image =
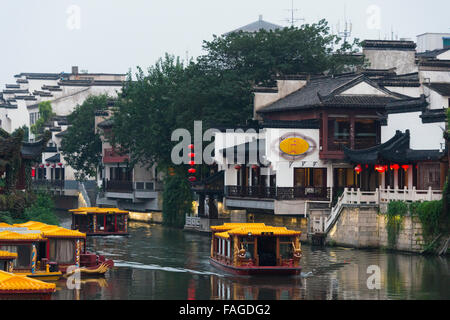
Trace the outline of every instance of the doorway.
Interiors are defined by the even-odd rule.
[[[259,237],[258,240],[258,250],[259,262],[259,266],[276,266],[277,264],[276,249],[276,237]]]

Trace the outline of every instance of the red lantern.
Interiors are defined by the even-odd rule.
[[[191,158],[195,158],[195,153],[190,153],[187,155]]]
[[[360,174],[362,170],[361,165],[357,165],[354,169],[354,171],[358,174]]]
[[[50,163],[46,163],[46,166],[49,167],[50,165]]]
[[[32,168],[31,172],[31,176],[34,177],[35,177],[35,168]]]
[[[256,165],[252,165],[252,169],[257,170],[259,167]]]
[[[399,170],[400,166],[397,164],[393,164],[395,165],[391,165],[390,168],[392,170]]]
[[[62,167],[63,164],[62,163],[58,163],[58,166]]]
[[[188,171],[189,173],[194,174],[196,173],[196,169],[192,168],[191,167]]]
[[[376,171],[380,173],[384,173],[386,170],[386,166],[378,165],[376,165],[375,168]]]
[[[44,168],[44,165],[42,164],[41,163],[39,167],[41,168]]]
[[[55,168],[57,166],[54,164],[53,163],[52,168]]]
[[[404,172],[407,172],[409,168],[409,165],[404,165],[400,166],[406,171]]]
[[[241,166],[240,165],[236,165],[235,168],[236,170],[240,170],[241,168]]]
[[[187,147],[191,150],[195,149],[194,148],[194,145],[192,144],[191,144]]]
[[[196,165],[195,164],[195,161],[191,160],[190,162],[189,160],[189,165],[192,166]]]
[[[191,182],[195,182],[197,180],[196,177],[192,176],[190,177],[189,178],[190,183]]]

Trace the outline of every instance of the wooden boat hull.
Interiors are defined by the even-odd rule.
[[[129,236],[129,233],[119,232],[121,233],[113,232],[87,232],[86,235],[89,236]]]
[[[32,272],[23,273],[17,272],[19,273],[12,272],[15,274],[39,280],[47,280],[45,281],[57,280],[62,276],[62,272],[58,271],[59,272],[42,272],[30,273]]]
[[[243,267],[239,267],[228,265],[223,264],[211,258],[209,263],[217,268],[233,274],[242,275],[299,275],[301,272],[301,267],[291,267],[269,266],[253,266],[249,267],[247,266]]]

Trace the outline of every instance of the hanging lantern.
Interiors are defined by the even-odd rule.
[[[236,170],[240,170],[241,169],[241,165],[237,165],[234,167]]]
[[[191,158],[195,158],[195,153],[190,153],[187,155]]]
[[[50,165],[50,163],[46,163],[46,166],[49,167]]]
[[[190,182],[195,182],[197,180],[196,177],[192,176],[188,178]]]
[[[55,168],[57,166],[54,164],[53,163],[52,168]]]
[[[35,177],[36,173],[36,169],[34,168],[32,168],[31,171],[31,176],[34,177]]]
[[[191,144],[187,147],[191,150],[195,149],[194,148],[194,145],[192,144]]]
[[[192,166],[196,165],[195,164],[195,161],[191,160],[190,162],[189,160],[189,165]]]
[[[40,168],[44,168],[44,164],[40,164],[39,166]]]
[[[58,163],[58,166],[62,167],[64,165],[62,163]]]
[[[391,165],[390,168],[392,170],[399,170],[400,166],[397,164],[393,164],[395,165]]]
[[[386,171],[386,167],[382,165],[376,165],[375,168],[376,171],[380,173],[384,173]]]
[[[407,172],[409,168],[409,165],[404,165],[400,166],[406,171],[404,172]]]
[[[257,170],[259,167],[256,165],[252,165],[252,169]]]
[[[191,167],[188,171],[188,173],[193,174],[195,174],[196,173],[196,169],[192,168]]]
[[[358,174],[360,174],[362,170],[361,165],[357,165],[354,169],[354,171]]]

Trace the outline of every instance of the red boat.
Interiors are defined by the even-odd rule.
[[[86,234],[75,230],[71,230],[56,226],[49,225],[39,222],[30,221],[22,224],[16,224],[11,226],[3,225],[0,229],[0,250],[7,250],[18,255],[13,267],[14,273],[34,278],[59,278],[62,274],[66,273],[68,268],[72,266],[78,266],[81,272],[93,275],[102,275],[114,266],[113,260],[108,260],[103,256],[92,253],[86,251]]]
[[[288,275],[296,275],[300,274],[301,270],[299,263],[302,256],[300,241],[300,231],[289,230],[284,227],[277,227],[267,226],[262,223],[227,223],[221,226],[215,226],[211,227],[212,233],[212,237],[210,263],[214,266],[225,271],[235,274],[244,275],[261,275],[265,274]]]
[[[129,212],[115,208],[81,207],[81,208],[69,210],[72,214],[72,229],[86,233],[87,236],[98,236],[121,235],[128,235],[128,218]]]

